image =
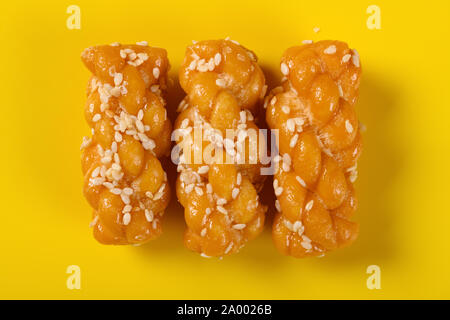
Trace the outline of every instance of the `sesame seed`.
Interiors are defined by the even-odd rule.
[[[101,119],[101,115],[99,114],[95,114],[92,119],[93,122],[96,122],[100,120]]]
[[[128,195],[125,195],[124,193],[120,193],[122,194],[120,195],[122,200],[125,204],[129,204],[130,203],[130,199]]]
[[[130,213],[125,213],[123,216],[123,223],[124,225],[128,225],[130,223],[131,217]]]
[[[230,242],[230,243],[225,250],[225,252],[223,253],[228,254],[230,252],[233,246],[233,242]]]
[[[297,143],[299,135],[297,134],[296,134],[291,138],[290,143],[290,147],[293,148],[294,148]]]
[[[133,192],[134,192],[132,188],[127,187],[122,190],[122,191],[124,194],[129,196],[133,194]]]
[[[281,187],[279,187],[275,189],[275,194],[276,196],[280,196],[282,194],[283,190],[283,188]]]
[[[221,55],[220,53],[216,53],[216,55],[214,57],[214,62],[217,67],[220,63],[221,61]]]
[[[131,212],[132,208],[132,206],[128,204],[126,205],[125,205],[122,211],[124,213]]]
[[[213,190],[212,185],[209,183],[206,185],[207,193],[210,194],[214,191]]]
[[[313,247],[312,246],[311,243],[306,241],[302,241],[301,244],[304,249],[309,250]]]
[[[332,54],[336,53],[336,47],[335,45],[331,45],[325,49],[324,52],[326,54]]]
[[[300,221],[296,221],[293,225],[293,230],[294,232],[298,232],[298,231],[302,226],[302,222]]]
[[[288,119],[286,122],[286,126],[288,130],[288,131],[293,132],[295,131],[295,123],[294,119]]]
[[[207,165],[203,166],[202,166],[198,169],[198,173],[200,174],[204,174],[208,172],[209,170],[209,166]]]
[[[279,200],[275,200],[275,207],[278,212],[281,212],[281,208]]]
[[[306,184],[303,179],[299,176],[296,176],[296,180],[305,188],[306,188]]]
[[[187,193],[190,193],[194,188],[194,184],[188,184],[185,189],[186,194]]]
[[[158,79],[160,75],[160,69],[158,67],[154,67],[152,73],[153,71],[153,75],[155,79]]]
[[[306,204],[305,208],[307,211],[311,210],[313,206],[314,202],[315,201],[311,200]]]
[[[218,204],[217,209],[218,211],[223,214],[228,214],[228,211],[223,207],[219,205]]]
[[[226,86],[226,81],[223,79],[216,79],[216,85],[222,88],[225,88]]]
[[[289,74],[289,67],[283,62],[280,67],[282,74],[286,76]]]
[[[120,195],[122,192],[122,190],[118,188],[114,188],[110,190],[111,192],[112,193],[116,195]]]
[[[282,110],[285,114],[289,114],[290,113],[290,109],[289,106],[284,106],[283,105]]]
[[[200,234],[203,238],[206,234],[207,232],[207,229],[205,228],[203,228],[200,233]]]
[[[211,256],[209,256],[203,253],[201,253],[200,256],[204,258],[211,258]]]
[[[360,67],[360,63],[359,54],[355,49],[353,49],[353,53],[352,60],[353,64],[357,67]]]
[[[118,144],[119,143],[122,141],[122,135],[118,132],[116,130],[115,135],[115,140]]]
[[[232,191],[232,198],[235,199],[236,199],[239,193],[239,189],[238,188],[234,188]]]
[[[195,187],[195,193],[196,191],[197,195],[201,196],[205,193],[203,193],[203,189],[199,187]]]
[[[96,167],[92,172],[91,177],[95,178],[96,177],[100,174],[100,167]]]
[[[154,218],[154,215],[152,211],[147,209],[145,209],[145,215],[146,219],[148,222],[152,222]]]
[[[223,198],[218,198],[217,201],[217,205],[223,205],[227,203],[227,200]]]
[[[341,85],[342,84],[338,84],[338,88],[340,97],[343,97],[344,95],[343,89]],[[332,110],[332,106],[334,106],[330,104],[330,110]]]
[[[236,181],[237,185],[240,185],[242,181],[242,176],[240,172],[238,172],[237,176],[237,180]]]
[[[148,46],[148,42],[146,41],[139,41],[141,42],[136,42],[137,45],[144,46]]]
[[[143,117],[144,117],[144,113],[142,109],[141,108],[138,112],[137,117],[138,120],[142,121]]]
[[[345,54],[342,59],[343,64],[344,63],[347,63],[351,58],[352,57],[351,54]]]
[[[246,226],[246,224],[236,224],[232,226],[233,229],[240,230],[244,229]]]
[[[276,103],[277,99],[277,97],[275,96],[271,99],[271,103],[270,101],[271,105],[274,105]]]
[[[346,120],[345,122],[345,126],[346,130],[348,133],[352,133],[353,131],[353,127],[349,120]]]
[[[285,226],[287,226],[285,227],[291,231],[293,231],[293,227],[292,223],[288,220],[284,219],[283,221]]]
[[[188,67],[189,70],[195,70],[197,66],[197,62],[196,60],[192,60]]]
[[[122,83],[123,78],[123,74],[121,73],[116,73],[114,76],[114,83],[117,87],[118,86]]]

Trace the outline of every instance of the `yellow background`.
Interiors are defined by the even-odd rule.
[[[428,0],[422,5],[404,1],[216,1],[49,1],[9,1],[3,4],[0,12],[1,68],[1,138],[0,177],[1,217],[0,298],[59,298],[70,299],[93,298],[271,298],[275,299],[334,298],[390,299],[395,298],[450,298],[450,214],[449,210],[450,116],[450,87],[449,2]],[[172,66],[171,76],[175,79],[185,48],[192,40],[223,38],[227,35],[255,51],[271,85],[279,79],[279,59],[285,49],[306,39],[341,39],[358,49],[364,67],[358,113],[367,130],[357,186],[361,205],[355,219],[361,223],[360,237],[352,247],[338,251],[320,259],[297,260],[279,255],[272,244],[269,224],[261,236],[246,246],[239,254],[220,261],[205,259],[184,249],[182,242],[184,223],[181,207],[173,200],[164,221],[164,234],[160,239],[142,247],[122,247],[102,246],[95,242],[88,227],[92,212],[82,196],[82,178],[79,161],[81,137],[89,132],[84,119],[85,88],[89,74],[80,61],[80,52],[87,46],[118,41],[125,43],[146,40],[152,45],[167,48]],[[73,264],[81,267],[81,290],[69,290],[66,286],[66,267]],[[366,8],[374,3],[381,8],[382,30],[368,30]],[[67,6],[75,4],[81,8],[81,30],[70,30],[66,28]],[[368,290],[366,268],[374,264],[381,267],[381,290]],[[182,96],[178,88],[173,88],[169,107],[173,109]],[[269,188],[265,200],[273,203]],[[312,31],[315,26],[322,28],[317,34]]]

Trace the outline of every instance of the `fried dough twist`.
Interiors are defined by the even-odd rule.
[[[270,129],[279,129],[279,146],[280,156],[276,159],[278,163],[273,185],[277,198],[276,205],[278,212],[273,223],[273,240],[278,250],[283,254],[298,257],[316,256],[352,243],[357,237],[359,228],[358,224],[349,220],[358,206],[353,186],[357,173],[356,168],[358,159],[362,150],[362,143],[357,116],[354,107],[357,100],[361,70],[358,52],[350,50],[346,43],[335,41],[321,41],[316,43],[290,48],[284,54],[281,60],[281,72],[285,75],[281,87],[274,88],[265,101],[267,109],[266,119]]]

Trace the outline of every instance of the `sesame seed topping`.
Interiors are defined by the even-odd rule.
[[[223,214],[228,214],[228,211],[223,207],[219,205],[218,204],[217,209],[218,211]]]
[[[221,55],[220,53],[216,53],[214,57],[214,62],[217,67],[220,63],[221,61]]]
[[[290,113],[290,109],[289,106],[284,106],[283,105],[282,110],[285,114],[289,114]]]
[[[351,54],[345,54],[342,59],[343,64],[344,63],[347,63],[351,58],[352,57]]]
[[[233,246],[233,242],[230,242],[230,243],[227,247],[224,253],[227,254],[230,252]]]
[[[93,122],[96,122],[100,120],[101,119],[101,115],[99,114],[95,114],[92,119]]]
[[[122,191],[124,194],[129,196],[133,194],[133,189],[128,187],[124,188]]]
[[[287,64],[283,62],[280,67],[282,74],[286,76],[289,74],[289,69],[288,65],[285,65]]]
[[[306,188],[306,184],[304,180],[299,176],[296,176],[296,180],[305,188]]]
[[[233,188],[232,193],[232,198],[235,199],[236,199],[238,195],[240,190],[237,188]]]
[[[154,67],[152,71],[153,73],[154,78],[157,79],[159,78],[160,74],[160,69],[158,67]]]
[[[281,212],[281,208],[279,200],[275,200],[275,207],[278,212]]]
[[[148,42],[146,41],[140,41],[135,43],[138,45],[143,46],[148,46]]]
[[[281,187],[279,187],[275,189],[275,194],[276,196],[280,196],[282,194],[283,190],[283,188]]]
[[[342,84],[338,84],[338,88],[340,97],[342,98],[344,95],[343,89],[341,85]],[[330,110],[332,110],[332,106],[330,103]]]
[[[188,184],[185,188],[185,192],[188,193],[190,193],[194,188],[194,184]]]
[[[271,105],[274,105],[276,103],[277,99],[277,97],[275,96],[271,99],[271,103],[270,101]]]
[[[209,170],[209,166],[207,165],[203,166],[202,166],[198,169],[198,173],[200,174],[204,174],[208,172]]]
[[[244,229],[246,226],[246,224],[236,224],[232,226],[233,229],[240,230]]]
[[[352,60],[353,64],[357,67],[360,67],[360,63],[359,54],[355,49],[353,49],[353,53]]]
[[[326,54],[332,54],[336,53],[336,47],[335,45],[331,45],[325,49],[324,52]]]
[[[196,191],[197,195],[201,196],[205,193],[203,193],[203,189],[199,187],[195,187],[195,193]]]
[[[116,195],[120,195],[122,192],[122,190],[118,188],[114,188],[110,190],[110,192]]]
[[[349,120],[346,120],[345,122],[345,126],[346,130],[348,133],[352,133],[353,131],[353,127]]]
[[[227,200],[223,198],[218,198],[217,201],[217,205],[223,205],[227,203]]]
[[[146,219],[148,222],[152,222],[154,218],[154,215],[152,211],[147,209],[145,209],[145,215]]]
[[[225,88],[226,86],[226,81],[223,79],[216,79],[216,85],[222,88]]]
[[[123,223],[124,225],[128,225],[130,223],[131,217],[130,213],[125,213],[123,216]]]
[[[306,204],[305,208],[307,211],[311,210],[313,206],[314,202],[315,201],[311,200]]]
[[[115,140],[118,144],[119,143],[122,141],[122,136],[117,130],[115,133]]]
[[[299,135],[297,134],[296,134],[291,138],[290,143],[290,147],[293,148],[294,148],[297,143]]]

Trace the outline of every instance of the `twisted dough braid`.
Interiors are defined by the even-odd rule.
[[[258,193],[262,186],[263,178],[260,174],[261,163],[248,152],[252,147],[263,148],[256,140],[245,139],[249,129],[257,130],[253,114],[257,109],[257,104],[264,96],[266,88],[264,76],[256,61],[255,54],[231,40],[201,41],[187,48],[186,55],[179,74],[180,83],[187,95],[179,107],[179,115],[175,124],[178,146],[182,152],[178,168],[179,174],[176,186],[178,199],[185,209],[185,219],[187,226],[184,239],[186,247],[206,257],[228,255],[237,252],[250,239],[254,238],[262,231],[267,207],[260,203]],[[209,147],[213,150],[214,160],[204,157]],[[202,136],[196,140],[194,131],[202,128]],[[230,139],[226,133],[227,129],[234,129],[234,134]],[[201,147],[204,152],[196,157],[201,161],[195,161],[195,154]],[[233,158],[232,163],[224,161],[227,155]],[[190,161],[185,160],[190,155]]]
[[[277,171],[274,177],[274,188],[277,199],[276,206],[278,211],[273,226],[273,239],[278,250],[284,254],[299,257],[315,256],[349,244],[356,239],[359,228],[357,223],[349,221],[357,207],[357,201],[353,187],[357,174],[356,167],[362,148],[362,144],[358,121],[354,108],[357,99],[361,71],[359,57],[355,50],[350,50],[346,44],[338,41],[321,41],[316,43],[290,48],[284,54],[281,61],[281,70],[285,77],[280,87],[274,89],[266,99],[266,119],[270,128],[279,130],[279,152]]]
[[[84,195],[94,210],[92,224],[95,238],[102,244],[139,244],[158,237],[161,233],[161,219],[170,197],[170,190],[166,175],[158,159],[170,151],[171,124],[166,115],[165,102],[160,93],[166,88],[166,79],[169,66],[165,49],[148,47],[145,42],[138,45],[124,45],[116,44],[92,47],[85,49],[82,54],[82,61],[93,74],[88,85],[85,118],[92,130],[92,138],[85,138],[82,147],[82,169],[84,176]]]

